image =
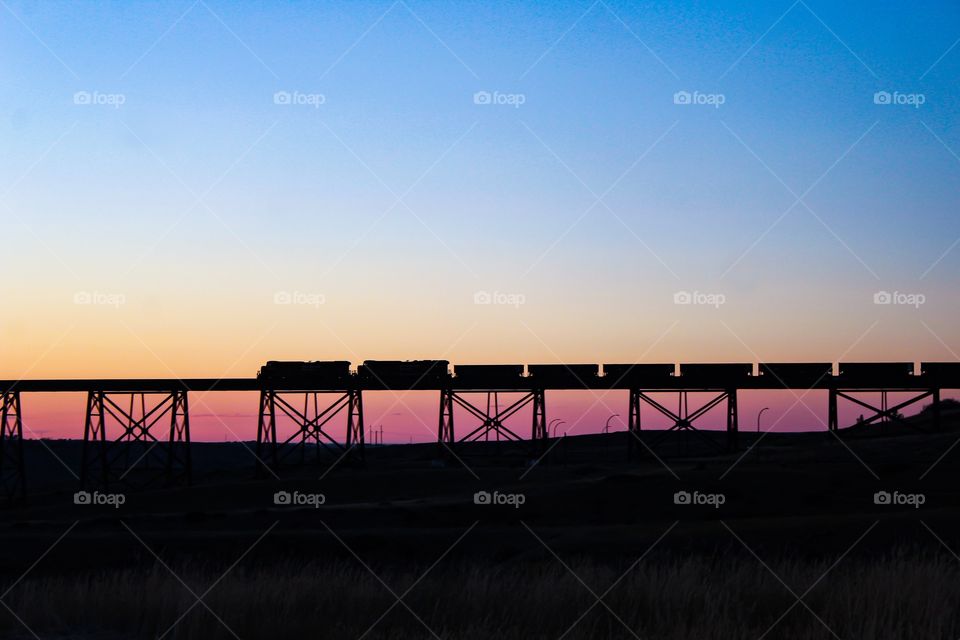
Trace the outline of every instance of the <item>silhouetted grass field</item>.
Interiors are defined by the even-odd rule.
[[[957,424],[938,434],[771,434],[747,454],[752,435],[743,433],[740,451],[720,453],[701,438],[665,443],[661,449],[627,459],[627,433],[586,436],[556,444],[548,456],[516,448],[477,447],[446,456],[434,445],[370,448],[365,465],[307,466],[257,478],[245,444],[197,444],[194,485],[160,489],[108,489],[124,496],[122,504],[76,504],[70,468],[79,459],[76,441],[28,442],[34,489],[27,504],[0,511],[0,638],[125,639],[129,638],[278,639],[286,638],[572,639],[937,639],[960,638],[960,469]],[[295,496],[322,496],[322,501],[295,502]]]
[[[947,554],[903,549],[869,562],[856,558],[831,568],[832,562],[775,557],[766,561],[776,576],[756,560],[737,554],[729,557],[654,555],[628,567],[605,567],[581,558],[569,563],[569,570],[558,562],[507,563],[497,566],[465,565],[403,572],[377,571],[377,577],[356,563],[300,563],[293,560],[269,566],[239,567],[221,579],[222,569],[176,565],[175,572],[198,595],[204,595],[202,604],[163,566],[27,580],[4,600],[40,638],[241,638],[249,640],[284,638],[441,638],[453,640],[556,638],[646,638],[695,640],[768,637],[802,640],[834,637],[885,640],[912,638],[956,638],[960,595],[960,562]],[[2,620],[3,637],[30,637],[23,626],[9,616]]]

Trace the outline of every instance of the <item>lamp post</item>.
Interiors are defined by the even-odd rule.
[[[613,415],[609,416],[605,424],[604,431],[602,432],[606,433],[609,433],[610,425],[610,421],[614,418],[619,417],[619,414],[611,414]]]
[[[553,418],[555,419],[550,420],[548,424],[547,429],[548,434],[553,433],[555,433],[554,424],[561,421],[561,419],[557,418]]]
[[[556,437],[556,431],[558,427],[562,424],[566,424],[565,421],[558,419],[553,420],[555,421],[551,421],[551,424],[556,423],[553,427],[553,437]]]
[[[762,414],[766,411],[769,410],[769,407],[764,407],[758,412],[757,419],[757,433],[761,432],[760,431],[760,422]]]

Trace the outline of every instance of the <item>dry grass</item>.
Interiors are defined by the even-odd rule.
[[[399,604],[375,624],[395,600],[385,586],[358,564],[322,565],[296,562],[254,569],[239,566],[214,585],[224,568],[177,566],[177,572],[198,595],[211,588],[203,600],[237,636],[200,603],[184,615],[196,600],[163,566],[85,574],[79,577],[39,577],[22,582],[3,600],[30,628],[43,638],[156,638],[168,631],[164,638],[240,638],[246,640],[289,638],[433,638],[428,628],[443,640],[649,638],[663,639],[760,638],[795,601],[788,589],[752,557],[662,557],[647,559],[626,574],[603,599],[617,617],[598,604],[578,621],[596,598],[558,562],[506,564],[493,568],[474,566],[435,568],[403,599],[425,624]],[[839,637],[884,640],[907,638],[956,638],[959,629],[956,603],[960,600],[960,563],[951,557],[915,552],[898,552],[880,560],[844,559],[803,600],[823,623],[800,603],[767,633],[766,638],[817,639],[833,637],[826,625]],[[831,563],[779,559],[768,564],[800,596],[827,571]],[[596,594],[603,594],[624,571],[583,561],[571,563],[574,571]],[[379,575],[399,596],[417,580],[421,571],[386,572]],[[0,623],[2,637],[34,637],[9,613]]]

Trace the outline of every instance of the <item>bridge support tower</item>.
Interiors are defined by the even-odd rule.
[[[97,486],[106,488],[116,484],[136,488],[158,485],[192,484],[188,398],[187,389],[174,389],[166,392],[147,391],[115,392],[106,390],[88,391],[86,410],[80,479],[82,487]]]
[[[24,501],[26,494],[25,469],[23,448],[22,419],[20,399],[20,393],[14,390],[4,392],[2,398],[2,408],[0,408],[0,489],[5,500],[10,504]]]
[[[716,395],[700,406],[691,411],[689,400],[690,390],[646,390],[631,388],[629,392],[628,423],[628,455],[632,456],[636,448],[642,427],[641,418],[641,406],[647,405],[672,421],[672,425],[653,445],[663,439],[669,432],[686,431],[695,434],[709,443],[711,447],[716,447],[716,442],[704,434],[695,426],[695,422],[719,405],[725,402],[726,414],[726,448],[730,451],[737,450],[739,433],[737,388],[732,388],[715,391]],[[651,396],[653,392],[668,392],[677,394],[677,410],[673,411]]]
[[[285,391],[267,389],[261,391],[259,407],[256,454],[258,475],[262,475],[267,467],[277,471],[292,458],[299,458],[299,464],[306,464],[308,453],[318,460],[322,453],[328,453],[337,461],[348,457],[363,462],[365,442],[362,397],[362,392],[358,389],[311,391]],[[334,418],[346,414],[346,432],[344,444],[340,442],[327,430]],[[289,436],[280,440],[278,436],[278,419],[292,422],[293,430]],[[333,395],[333,401],[321,399]]]
[[[838,412],[839,401],[844,400],[866,410],[868,414],[849,427],[872,425],[870,424],[886,425],[896,422],[918,431],[925,431],[911,422],[903,420],[900,410],[928,399],[932,401],[931,412],[931,426],[933,431],[940,430],[940,398],[941,392],[940,388],[918,389],[852,389],[831,387],[828,391],[828,431],[839,432],[841,429]],[[894,405],[890,404],[889,393],[907,393],[911,394],[908,398]],[[880,394],[879,407],[862,397],[865,393]]]
[[[438,441],[449,445],[458,442],[469,442],[491,439],[491,435],[495,440],[523,441],[522,437],[505,424],[506,420],[528,405],[532,406],[531,441],[541,441],[547,438],[545,391],[541,389],[525,390],[519,391],[522,395],[502,409],[499,406],[497,390],[474,390],[464,391],[441,388]],[[455,435],[454,422],[454,409],[458,405],[479,421],[478,425],[458,440]],[[479,406],[465,397],[469,393],[486,393],[486,407]]]

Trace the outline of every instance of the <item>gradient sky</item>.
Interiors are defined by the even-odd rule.
[[[0,216],[4,228],[0,368],[3,377],[249,376],[267,359],[445,358],[455,362],[572,362],[820,360],[956,360],[960,345],[956,275],[960,261],[960,7],[953,3],[697,2],[422,2],[269,3],[197,1],[154,3],[22,3],[0,2]],[[436,399],[371,399],[368,419],[403,438],[431,439]],[[82,423],[82,399],[43,399],[28,404],[33,424],[74,434]],[[570,394],[552,405],[587,432],[613,411]],[[251,435],[256,400],[209,399],[234,430]],[[680,291],[723,296],[722,306],[674,304]],[[873,303],[880,291],[923,296],[923,305]],[[783,425],[811,423],[810,413],[783,421],[789,397],[775,401]],[[722,105],[674,103],[682,90]],[[875,93],[884,92],[920,104],[876,104]],[[220,440],[224,426],[213,418],[200,435]],[[476,104],[478,91],[514,104]],[[520,304],[474,304],[477,292],[492,293],[494,301]],[[625,398],[610,397],[611,410],[626,412]],[[279,91],[304,104],[276,104]]]

